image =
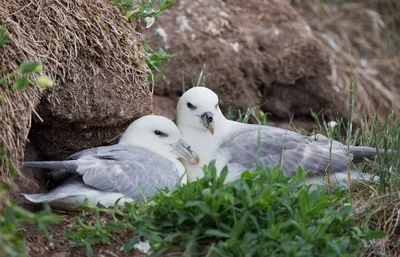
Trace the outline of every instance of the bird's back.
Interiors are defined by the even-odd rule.
[[[233,130],[231,134],[220,147],[216,156],[217,160],[220,160],[220,166],[228,165],[228,169],[232,176],[239,177],[244,170],[252,170],[260,163],[266,166],[272,167],[281,164],[283,169],[287,174],[292,175],[296,172],[298,166],[301,165],[312,174],[318,174],[324,172],[329,168],[335,171],[347,169],[347,157],[344,145],[338,142],[334,141],[330,149],[330,141],[324,137],[311,137],[302,135],[295,132],[273,127],[248,124],[241,124],[237,123],[237,128]]]

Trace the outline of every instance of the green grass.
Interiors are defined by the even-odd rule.
[[[101,225],[97,220],[94,226],[89,226],[80,220],[75,225],[81,229],[78,233],[67,232],[74,245],[86,245],[88,254],[92,253],[90,245],[98,243],[112,243],[115,231],[135,231],[135,236],[125,242],[124,251],[129,251],[142,235],[150,240],[153,255],[158,256],[167,252],[183,252],[184,256],[263,256],[266,251],[271,256],[357,256],[371,239],[383,236],[381,232],[371,231],[365,226],[361,228],[356,225],[354,211],[351,204],[351,199],[345,196],[346,191],[339,188],[333,193],[327,193],[322,187],[310,191],[308,187],[299,185],[307,174],[300,169],[294,177],[285,176],[279,169],[260,167],[254,172],[244,172],[242,178],[234,183],[224,184],[224,179],[227,173],[225,168],[219,178],[213,162],[205,170],[205,175],[202,179],[179,187],[172,191],[164,190],[145,204],[126,204],[123,210],[92,207],[98,220],[102,213],[112,213],[113,218],[106,221]]]
[[[48,240],[50,238],[47,229],[48,225],[57,223],[62,221],[62,217],[51,213],[51,209],[47,204],[43,210],[37,213],[31,212],[17,205],[13,202],[7,199],[7,193],[14,188],[13,186],[1,181],[0,186],[0,256],[21,257],[27,256],[27,250],[24,241],[24,235],[19,230],[22,225],[26,223],[35,225],[38,229],[39,233],[43,233]],[[16,172],[13,166],[7,161],[6,156],[0,145],[0,160],[8,163],[8,169],[15,179]]]
[[[145,43],[144,47],[146,54],[146,62],[151,71],[152,72],[147,72],[147,79],[149,83],[154,84],[154,76],[153,72],[157,72],[163,76],[164,76],[164,74],[161,69],[164,61],[172,58],[176,55],[172,55],[167,53],[161,48],[157,51],[158,52],[154,51],[150,48],[150,42],[148,41],[146,42]]]
[[[149,208],[148,213],[137,226],[143,226],[149,230],[158,233],[157,237],[149,238],[155,254],[173,250],[184,251],[184,256],[193,256],[203,253],[214,256],[263,256],[266,251],[271,256],[340,256],[357,253],[366,241],[379,234],[365,230],[359,230],[355,225],[354,219],[350,214],[352,210],[349,200],[343,197],[344,191],[340,191],[333,195],[327,195],[321,188],[310,192],[307,187],[297,185],[305,178],[305,173],[301,170],[292,178],[283,175],[280,170],[260,167],[254,173],[244,172],[241,180],[225,185],[223,183],[227,170],[222,171],[221,177],[217,177],[214,165],[210,164],[205,170],[205,177],[200,180],[178,188],[174,192],[161,194],[155,197]]]
[[[7,31],[4,27],[0,26],[0,47],[5,47],[8,43],[12,42],[9,40],[9,36]]]

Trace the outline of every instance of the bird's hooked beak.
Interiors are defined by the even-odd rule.
[[[209,130],[212,135],[214,134],[215,126],[214,120],[213,118],[213,114],[210,112],[205,112],[200,116],[202,124]]]
[[[196,165],[198,164],[200,160],[198,154],[190,149],[190,145],[189,145],[184,141],[181,139],[176,143],[172,145],[177,154],[178,154],[179,158],[182,158],[189,162],[191,164]]]

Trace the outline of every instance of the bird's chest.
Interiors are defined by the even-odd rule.
[[[180,182],[182,184],[186,184],[187,182],[187,178],[186,169],[184,165],[179,161],[177,161],[174,163],[176,171],[179,176]]]
[[[200,156],[200,161],[199,166],[208,165],[211,160],[215,159],[218,149],[218,143],[213,135],[207,131],[206,133],[201,132],[197,132],[192,130],[189,130],[182,133],[183,139],[190,145],[192,150],[196,152]]]

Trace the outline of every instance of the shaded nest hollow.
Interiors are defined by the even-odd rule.
[[[118,9],[110,1],[100,0],[52,1],[39,0],[35,1],[25,0],[0,0],[0,23],[8,32],[11,41],[4,49],[0,49],[0,77],[17,69],[23,61],[40,61],[43,65],[43,72],[53,78],[54,88],[42,92],[37,85],[32,85],[23,91],[11,93],[0,106],[0,132],[1,144],[6,150],[8,159],[19,171],[24,157],[24,149],[29,135],[29,139],[38,153],[39,158],[54,159],[61,159],[74,152],[90,147],[114,143],[129,123],[141,116],[152,112],[151,103],[152,93],[146,79],[147,66],[145,60],[145,54],[140,34],[135,31],[136,24],[125,20]],[[3,179],[10,177],[3,161],[0,172]],[[0,94],[13,84],[10,80],[7,85],[0,88]],[[36,114],[32,120],[31,115],[34,110]]]

